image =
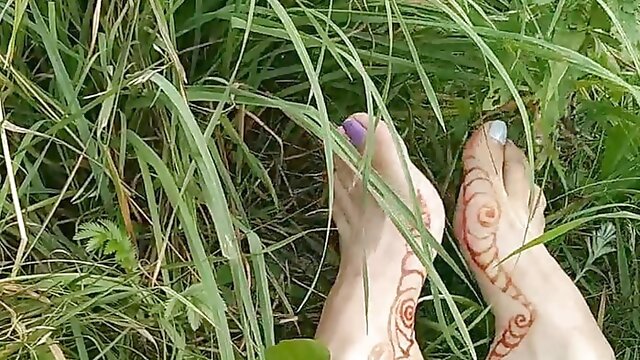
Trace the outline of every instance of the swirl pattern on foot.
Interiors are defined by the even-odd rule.
[[[498,360],[503,359],[521,343],[528,333],[535,320],[535,310],[533,306],[527,299],[518,286],[514,284],[510,275],[499,262],[499,252],[496,242],[496,235],[501,216],[501,206],[497,201],[493,185],[487,172],[482,168],[476,166],[465,169],[461,198],[463,210],[462,215],[462,228],[464,232],[462,236],[462,242],[468,253],[471,260],[488,278],[491,283],[522,306],[523,311],[509,319],[507,324],[494,341],[487,360]],[[474,156],[469,156],[465,162],[475,160]],[[474,191],[469,191],[472,184]]]
[[[426,278],[426,273],[424,268],[415,254],[412,250],[409,244],[405,244],[406,248],[406,253],[401,262],[401,275],[399,283],[396,289],[396,297],[391,307],[388,323],[388,331],[394,360],[405,359],[409,359],[411,349],[415,344],[415,332],[414,328],[417,303],[422,287]],[[424,198],[418,189],[417,196],[420,207],[422,220],[426,228],[429,229],[431,221],[429,212]],[[414,229],[412,233],[417,239],[420,236],[418,230]]]

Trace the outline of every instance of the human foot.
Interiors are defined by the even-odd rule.
[[[581,360],[590,359],[607,360],[614,359],[613,351],[598,327],[583,297],[570,279],[542,245],[530,249],[498,265],[507,255],[544,232],[544,210],[546,202],[540,189],[528,181],[529,166],[523,152],[507,139],[507,126],[500,120],[482,125],[468,141],[463,152],[464,175],[455,216],[454,229],[464,254],[478,281],[485,299],[491,306],[496,319],[496,336],[487,360]]]
[[[414,319],[418,298],[426,276],[425,270],[405,240],[371,195],[365,190],[359,176],[343,161],[336,156],[334,189],[335,199],[333,215],[340,237],[341,261],[336,281],[327,298],[315,337],[329,347],[332,360],[387,359],[423,359],[414,338]],[[386,124],[380,121],[375,131],[372,163],[375,170],[411,209],[416,195],[421,206],[422,218],[433,237],[438,241],[442,239],[445,215],[442,202],[435,188],[411,162],[407,164],[416,194],[411,194],[403,173],[402,163]],[[350,116],[339,129],[346,137],[363,153],[369,121],[367,114],[360,113]],[[367,266],[368,307],[365,309],[364,266]]]

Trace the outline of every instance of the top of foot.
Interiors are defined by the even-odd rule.
[[[341,262],[338,277],[328,296],[317,332],[317,338],[329,347],[333,360],[398,359],[422,359],[414,334],[414,325],[417,303],[426,275],[426,271],[406,241],[376,201],[362,184],[361,175],[357,173],[346,163],[336,156],[334,192],[335,198],[333,217],[340,235]],[[374,141],[367,144],[367,134],[373,125],[366,114],[358,113],[350,116],[339,129],[362,154],[371,147],[373,168],[380,176],[399,196],[409,209],[413,209],[414,199],[419,203],[420,212],[419,217],[437,241],[441,241],[444,228],[444,209],[441,200],[433,186],[411,162],[407,163],[415,192],[411,191],[404,175],[402,157],[398,152],[386,123],[379,121],[371,137]],[[364,287],[366,277],[369,296],[368,313],[365,307]],[[363,274],[366,267],[367,277]]]
[[[545,198],[540,189],[531,182],[529,165],[523,152],[507,139],[507,127],[503,121],[493,121],[485,124],[473,133],[463,151],[464,173],[454,224],[454,230],[467,259],[496,318],[496,338],[489,355],[488,360],[510,359],[515,360],[582,360],[585,353],[597,354],[602,359],[612,359],[612,351],[597,325],[583,297],[570,279],[543,246],[537,246],[500,263],[506,256],[543,233]],[[578,351],[581,355],[574,355],[573,341],[582,343],[581,338],[591,345]]]

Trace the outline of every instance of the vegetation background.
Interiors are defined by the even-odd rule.
[[[640,359],[640,261],[638,225],[640,198],[640,21],[640,7],[635,0],[389,0],[374,1],[178,0],[79,1],[0,0],[0,135],[2,154],[0,201],[0,359],[264,359],[264,348],[282,339],[313,336],[323,301],[337,270],[336,233],[327,234],[331,153],[353,160],[353,151],[332,129],[351,113],[365,110],[391,120],[406,143],[413,161],[435,181],[451,214],[459,183],[461,146],[469,132],[482,121],[499,118],[510,123],[510,137],[528,149],[549,202],[544,240],[583,292],[620,359]],[[492,335],[492,320],[447,228],[443,254],[434,263],[417,322],[418,337],[426,358],[439,359],[483,358]],[[385,209],[397,210],[404,222],[412,220],[391,197]],[[384,187],[374,176],[372,186]]]

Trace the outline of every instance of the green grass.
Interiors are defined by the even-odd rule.
[[[265,348],[284,339],[313,336],[322,305],[337,271],[336,231],[329,231],[333,153],[357,162],[354,150],[332,129],[351,113],[365,110],[393,121],[393,128],[407,144],[409,157],[436,183],[451,217],[459,184],[461,147],[470,131],[484,120],[501,119],[510,123],[510,138],[528,150],[538,184],[543,184],[549,203],[547,214],[548,232],[541,238],[579,286],[620,359],[640,359],[640,257],[637,228],[640,211],[640,8],[631,0],[590,0],[478,1],[468,0],[336,2],[256,1],[52,1],[0,0],[0,92],[2,163],[0,197],[0,359],[265,359]],[[430,279],[417,322],[418,338],[426,357],[434,359],[483,359],[492,336],[493,320],[447,228],[442,248],[422,229],[422,238],[441,254],[432,264],[421,251]],[[382,204],[405,235],[416,221],[409,210],[365,164],[359,162]]]

